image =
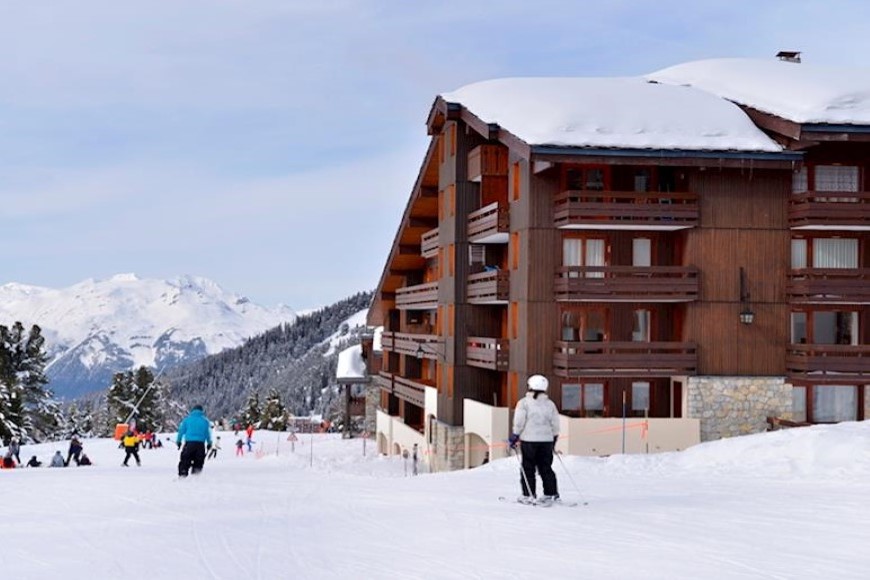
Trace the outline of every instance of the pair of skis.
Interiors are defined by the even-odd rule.
[[[515,502],[521,505],[526,505],[532,507],[550,507],[554,506],[567,507],[571,507],[588,506],[588,502],[570,501],[563,501],[565,500],[543,502],[539,500],[535,501],[523,501],[518,498],[514,500],[505,496],[501,496],[497,499],[502,502]]]

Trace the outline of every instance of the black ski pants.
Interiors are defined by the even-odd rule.
[[[142,465],[138,453],[138,447],[125,447],[124,449],[126,453],[123,463],[126,467],[131,456],[135,459],[137,465]]]
[[[524,496],[536,496],[536,470],[540,474],[543,485],[543,493],[547,496],[557,496],[557,483],[556,476],[552,468],[554,445],[552,441],[544,442],[531,442],[521,441],[522,465],[521,487]]]
[[[186,442],[182,448],[180,456],[180,460],[178,468],[178,473],[180,477],[186,477],[190,471],[195,475],[202,471],[206,455],[206,451],[205,442]]]

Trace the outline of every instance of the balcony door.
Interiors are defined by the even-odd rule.
[[[797,269],[813,268],[820,269],[851,269],[858,268],[859,256],[859,241],[855,238],[839,238],[796,238],[792,240],[792,268]]]
[[[596,266],[598,267],[605,266],[607,262],[607,247],[606,240],[602,238],[591,238],[565,237],[563,241],[563,251],[562,260],[563,266],[570,267]],[[585,278],[604,278],[604,271],[595,272],[586,272]],[[580,272],[571,271],[566,274],[573,278],[580,277]]]
[[[797,311],[791,313],[791,340],[793,344],[850,345],[859,345],[859,315],[858,311],[834,310],[816,310],[814,311]]]

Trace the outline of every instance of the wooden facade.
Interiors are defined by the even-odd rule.
[[[409,424],[422,425],[425,385],[437,388],[437,420],[461,426],[463,398],[511,408],[523,394],[526,377],[540,373],[550,378],[550,395],[564,414],[582,417],[618,417],[627,399],[630,414],[645,413],[655,418],[680,416],[675,394],[689,376],[779,377],[808,388],[802,397],[831,385],[857,388],[855,418],[863,418],[863,385],[870,385],[870,181],[870,142],[820,138],[810,146],[793,124],[747,110],[750,117],[772,136],[801,150],[784,156],[729,153],[702,156],[657,154],[537,150],[457,104],[437,100],[428,119],[431,142],[369,313],[369,325],[384,326],[385,369],[374,379],[383,391],[383,407]],[[812,179],[845,165],[857,167],[858,182],[853,192],[818,190]],[[799,264],[802,248],[817,248],[817,263]],[[740,318],[751,311],[751,324]]]

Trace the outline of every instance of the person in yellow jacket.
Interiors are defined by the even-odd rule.
[[[141,462],[138,454],[139,444],[139,440],[138,436],[134,434],[132,430],[128,430],[121,440],[121,447],[123,447],[126,453],[125,458],[122,464],[124,466],[128,466],[128,462],[131,456],[135,459],[137,466],[141,466]]]

